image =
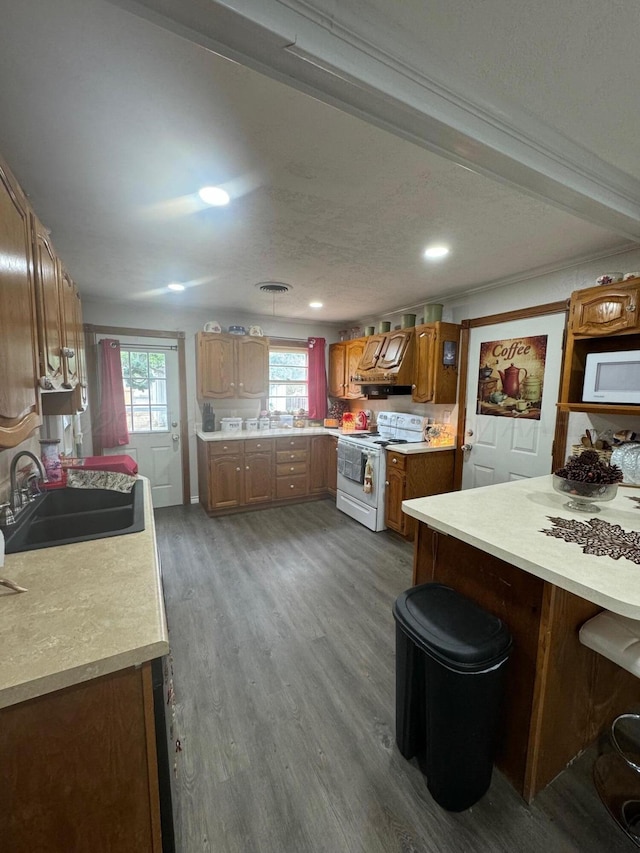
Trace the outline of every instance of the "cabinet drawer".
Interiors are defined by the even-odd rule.
[[[292,436],[290,437],[280,437],[276,439],[276,448],[278,451],[291,450],[301,450],[306,451],[308,448],[308,438],[296,436]]]
[[[274,439],[248,439],[244,441],[244,447],[245,453],[254,452],[272,452],[274,445]]]
[[[235,455],[243,452],[243,440],[224,440],[226,441],[212,442],[208,442],[208,450],[209,458],[230,455]]]
[[[278,477],[276,480],[276,498],[283,499],[290,497],[302,496],[307,494],[307,474],[300,474],[284,477]]]
[[[306,474],[307,468],[307,464],[304,462],[296,462],[277,464],[276,467],[276,475],[279,477],[286,477],[295,474]]]
[[[392,451],[387,451],[387,467],[390,468],[401,471],[405,471],[406,469],[407,457],[402,454],[395,453]]]
[[[282,450],[278,450],[276,454],[276,462],[280,464],[288,462],[307,462],[307,450],[290,450],[286,451]]]

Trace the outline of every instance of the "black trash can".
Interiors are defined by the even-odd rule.
[[[396,741],[401,754],[408,759],[418,756],[423,759],[428,788],[437,803],[448,811],[461,811],[470,807],[482,797],[490,785],[506,665],[512,642],[509,632],[502,620],[485,611],[469,599],[449,587],[435,582],[410,588],[397,598],[393,610],[396,623]]]

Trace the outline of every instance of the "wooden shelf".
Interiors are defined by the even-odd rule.
[[[562,402],[558,402],[558,407],[561,411],[574,412],[580,412],[588,414],[609,415],[627,415],[640,417],[640,406],[636,405],[612,404],[603,404],[579,402],[574,403]]]

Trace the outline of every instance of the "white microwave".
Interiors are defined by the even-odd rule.
[[[594,353],[588,353],[586,359],[582,402],[629,404],[640,405],[640,350],[629,351]]]

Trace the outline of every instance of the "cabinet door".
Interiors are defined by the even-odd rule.
[[[379,357],[386,340],[385,335],[375,335],[367,338],[364,346],[362,355],[357,368],[358,372],[375,368]]]
[[[365,339],[357,339],[346,343],[345,369],[345,397],[348,399],[359,399],[364,397],[361,386],[352,382],[350,378],[358,372],[358,364],[360,363],[365,343]]]
[[[416,336],[416,363],[414,381],[412,388],[412,400],[422,403],[432,401],[434,394],[434,366],[436,333],[435,326],[425,325],[417,328],[415,332]]]
[[[216,334],[210,334],[198,333],[198,362],[197,366],[198,378],[198,392],[200,397],[207,398],[226,398],[235,396],[235,374],[234,359],[235,351],[233,338]]]
[[[63,343],[59,293],[60,289],[59,279],[60,273],[59,263],[46,230],[33,214],[32,217],[36,296],[41,375],[52,389],[62,388],[64,377],[61,350]]]
[[[39,373],[37,352],[35,298],[32,274],[32,247],[28,203],[0,161],[0,364],[2,368],[2,391],[0,395],[0,448],[16,446],[22,442],[41,424],[39,395],[35,387]]]
[[[584,292],[578,291],[573,297],[571,313],[571,330],[573,334],[595,336],[638,331],[640,327],[640,316],[639,307],[640,285],[612,285],[599,288],[590,288]]]
[[[405,521],[405,517],[401,506],[404,499],[406,478],[404,472],[391,467],[387,467],[387,474],[385,496],[385,521],[388,527],[402,534],[405,533],[404,525]]]
[[[269,339],[261,337],[249,337],[236,339],[237,367],[236,373],[237,379],[237,396],[245,398],[259,398],[267,396],[269,370],[268,365]]]
[[[325,493],[328,489],[329,463],[332,438],[325,436],[312,436],[310,440],[309,490],[310,494]],[[334,463],[337,468],[337,463],[334,457]]]
[[[400,330],[387,334],[384,346],[378,359],[376,367],[381,370],[388,371],[397,368],[401,363],[405,353],[409,345],[413,333],[413,329],[409,330]]]
[[[240,506],[242,502],[242,479],[243,453],[216,457],[210,459],[209,470],[209,504],[212,510],[216,510]]]
[[[330,344],[329,351],[328,390],[328,396],[336,398],[344,398],[346,392],[345,388],[346,360],[346,350],[345,343]]]
[[[272,497],[273,471],[273,452],[256,452],[244,454],[244,503],[248,505],[270,501]]]
[[[70,389],[77,385],[78,379],[77,328],[77,290],[74,283],[63,267],[60,275],[59,288],[62,343],[63,388]]]

